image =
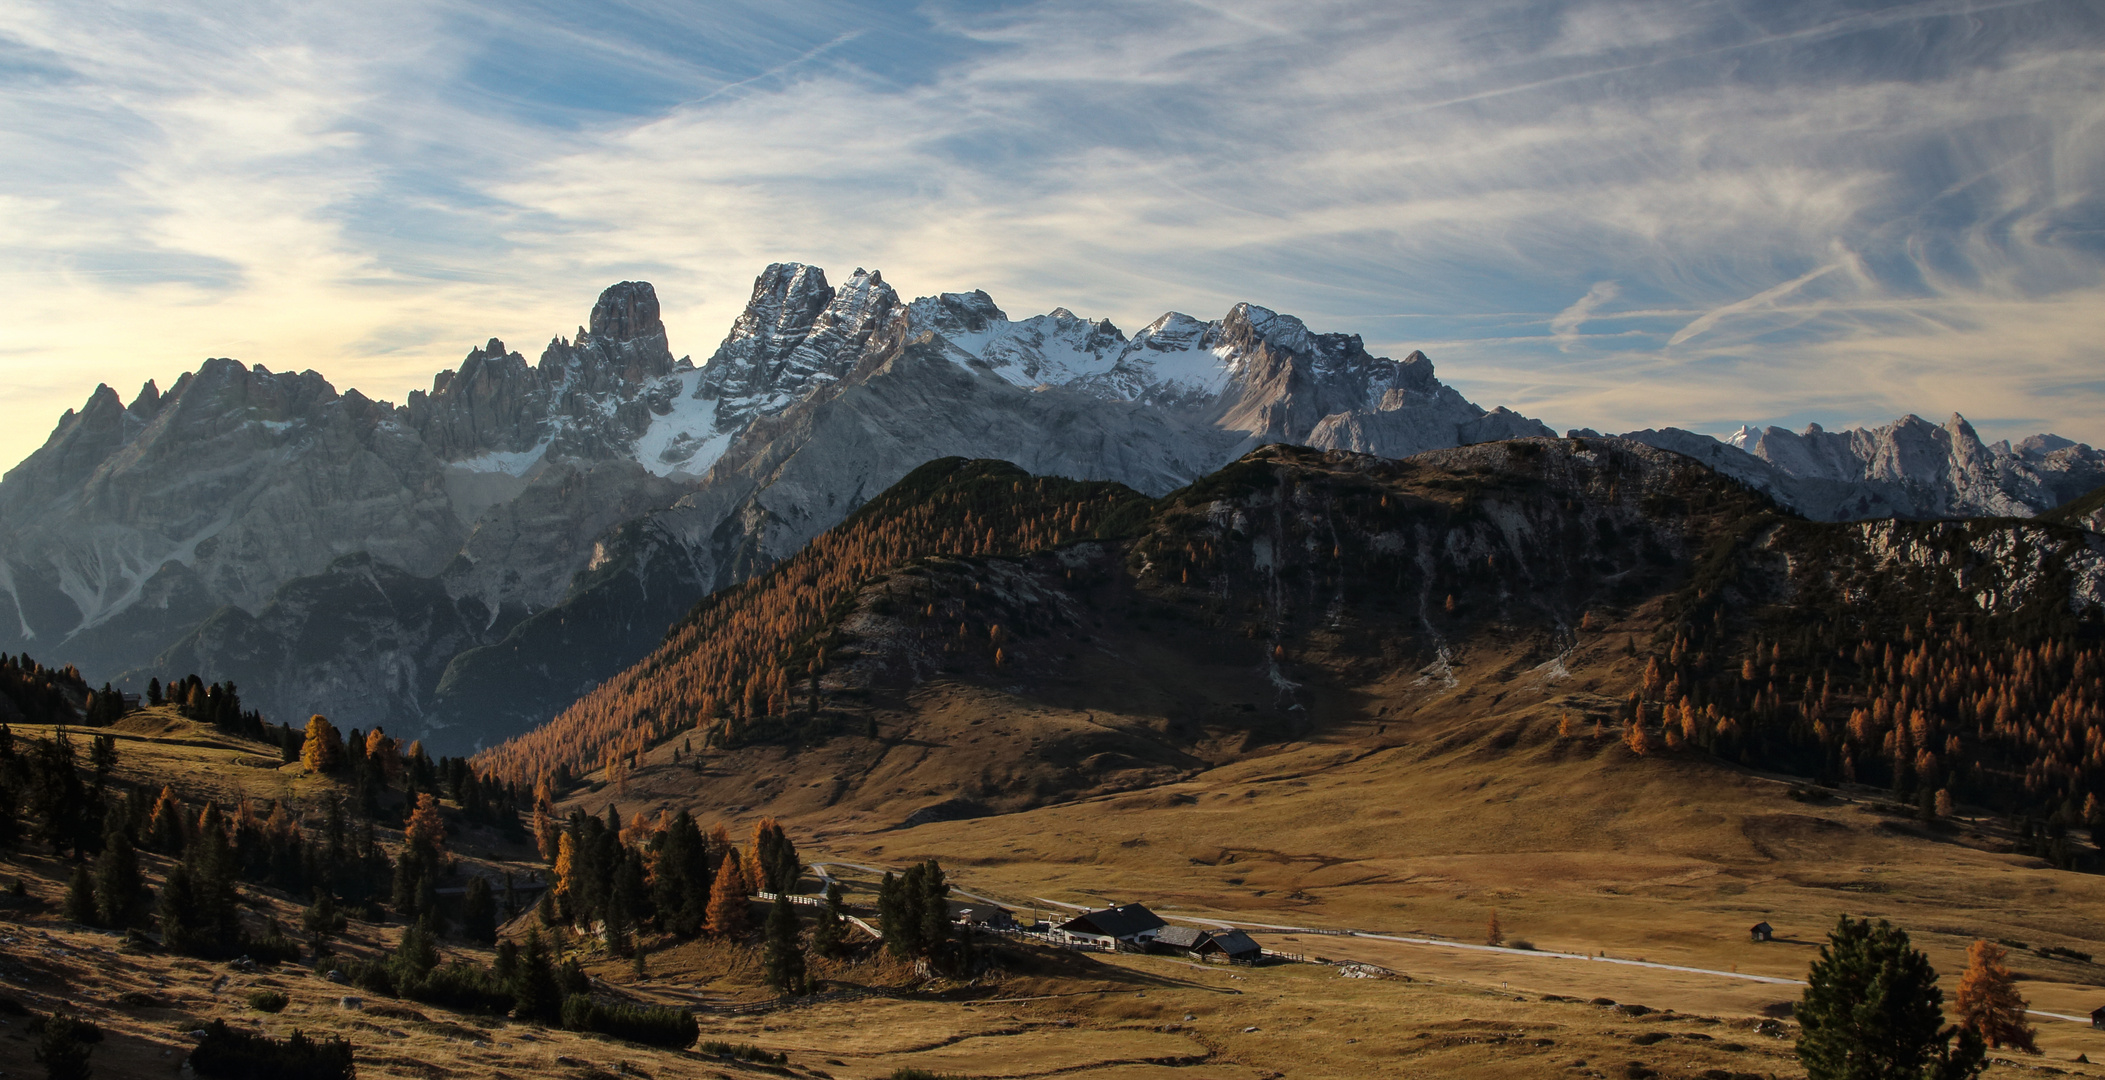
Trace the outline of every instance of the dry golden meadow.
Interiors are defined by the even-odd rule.
[[[770,747],[671,761],[679,739],[649,752],[623,785],[585,790],[563,807],[651,814],[684,805],[741,833],[762,813],[782,818],[808,862],[826,866],[864,904],[875,871],[936,857],[957,890],[1046,915],[1071,905],[1142,901],[1166,916],[1252,925],[1271,950],[1387,968],[1393,977],[1347,978],[1334,962],[1229,968],[1158,956],[1086,954],[998,944],[999,970],[971,984],[917,983],[907,967],[879,958],[815,968],[830,987],[876,989],[879,995],[735,1014],[724,1007],[768,1000],[752,944],[661,942],[640,981],[627,960],[589,952],[587,968],[620,995],[699,1008],[703,1037],[788,1054],[785,1066],[653,1049],[373,997],[345,1010],[345,989],[293,964],[253,972],[121,947],[119,938],[56,918],[66,867],[30,853],[0,861],[0,882],[22,876],[32,896],[0,908],[0,990],[36,1010],[68,1001],[110,1032],[95,1056],[98,1077],[174,1075],[195,1026],[218,1017],[280,1035],[296,1028],[352,1038],[365,1077],[886,1077],[902,1067],[961,1077],[1259,1078],[1352,1076],[1795,1077],[1789,985],[1738,976],[1801,979],[1839,913],[1893,919],[1932,957],[1950,994],[1972,940],[2005,938],[2032,1009],[2078,1017],[2105,1003],[2105,966],[2037,953],[2050,945],[2105,956],[2105,879],[2009,853],[2012,836],[1965,805],[1951,822],[1923,823],[1869,790],[1826,791],[1681,754],[1636,755],[1614,738],[1558,734],[1560,715],[1600,707],[1634,674],[1611,627],[1553,667],[1515,654],[1469,657],[1448,680],[1408,671],[1313,720],[1318,736],[1226,754],[1163,783],[1004,814],[899,827],[914,809],[977,794],[988,769],[1040,740],[1147,719],[1070,709],[1000,688],[933,683],[880,719],[883,739],[842,738],[794,757]],[[200,796],[313,799],[325,784],[259,748],[151,712],[127,719],[119,776]],[[1996,1052],[1990,1076],[2105,1075],[2105,1034],[2084,1023],[2035,1015],[2042,1055]],[[478,832],[455,839],[454,854],[523,874],[539,868],[525,851]],[[21,1016],[0,1027],[0,1072],[36,1076]],[[354,923],[345,953],[387,949],[400,927]],[[280,988],[293,1004],[275,1016],[246,1009],[248,990]],[[1495,911],[1512,951],[1476,950]],[[263,896],[257,904],[293,924],[292,898]],[[1321,930],[1440,940],[1432,944],[1308,932]],[[1747,928],[1766,920],[1778,940],[1755,944]]]

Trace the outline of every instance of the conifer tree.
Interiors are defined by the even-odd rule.
[[[691,815],[683,809],[665,829],[652,838],[651,902],[663,926],[683,936],[694,936],[706,925],[711,879],[708,869],[706,843]]]
[[[799,939],[798,922],[789,895],[777,891],[766,925],[765,971],[768,984],[788,994],[796,995],[807,992],[806,965]]]
[[[90,869],[84,863],[73,866],[64,902],[64,916],[67,920],[84,925],[94,925],[99,921],[95,899],[93,879]]]
[[[313,950],[317,958],[328,955],[332,952],[328,943],[346,928],[348,920],[337,910],[333,894],[327,889],[318,887],[313,890],[313,900],[303,915],[302,926],[309,936]]]
[[[744,875],[738,864],[738,856],[735,850],[727,853],[723,864],[718,867],[712,887],[707,912],[708,929],[711,933],[721,936],[733,936],[744,932],[748,927],[747,895]]]
[[[1489,913],[1486,931],[1486,944],[1492,946],[1502,946],[1505,940],[1502,928],[1495,910]]]
[[[486,945],[494,943],[497,935],[495,898],[487,879],[479,874],[470,878],[463,900],[462,935],[471,941]]]
[[[2028,1004],[2016,989],[2014,977],[2006,964],[2007,954],[2000,946],[1984,940],[1977,940],[1968,950],[1969,965],[1962,976],[1955,998],[1955,1007],[1962,1025],[1978,1034],[1992,1050],[2005,1046],[2036,1053],[2035,1032],[2025,1019]]]
[[[1969,1029],[1942,1027],[1942,993],[1936,985],[1936,973],[1922,953],[1912,948],[1906,934],[1884,921],[1854,920],[1844,915],[1809,971],[1808,986],[1795,1012],[1801,1027],[1796,1050],[1810,1080],[1970,1080],[1985,1068],[1985,1049],[1979,1035]]]
[[[200,953],[205,949],[206,934],[201,926],[191,870],[184,863],[177,863],[169,871],[159,892],[157,913],[164,944],[173,951],[192,954]]]
[[[579,891],[578,868],[578,847],[575,831],[566,831],[559,837],[558,852],[553,869],[555,880],[553,888],[547,896],[554,898],[552,905],[546,896],[543,904],[549,904],[558,918],[562,917],[565,909],[573,907],[575,893]]]
[[[613,876],[607,903],[610,947],[617,952],[627,952],[626,938],[649,913],[649,894],[644,880],[641,859],[634,854],[624,852]],[[614,939],[618,923],[619,932],[625,940],[617,943]]]
[[[216,804],[208,803],[199,818],[196,839],[186,851],[183,865],[189,870],[194,934],[189,950],[199,955],[214,957],[237,954],[241,942],[235,860],[227,837],[224,819]]]
[[[438,801],[429,791],[418,793],[414,809],[405,826],[404,841],[434,859],[443,854],[446,837],[446,830]]]
[[[948,899],[951,890],[938,863],[933,858],[925,861],[921,889],[921,943],[923,951],[933,957],[947,941],[951,922]]]
[[[154,806],[147,827],[147,843],[150,848],[162,854],[174,856],[182,854],[187,842],[183,807],[170,786],[164,786]]]
[[[137,925],[146,915],[149,897],[137,856],[129,837],[122,828],[113,826],[107,833],[102,854],[98,858],[95,870],[95,887],[97,912],[101,925],[114,929],[121,929]]]
[[[301,761],[306,768],[317,773],[331,773],[343,764],[344,746],[340,733],[323,715],[316,714],[311,717],[305,730]]]
[[[63,1005],[42,1019],[37,1046],[34,1054],[35,1060],[45,1066],[47,1080],[87,1080],[91,1075],[90,1059],[95,1045],[102,1041],[103,1034],[99,1026],[91,1021],[76,1017]]]
[[[8,783],[4,770],[0,770],[0,848],[11,848],[20,841],[22,829],[17,806],[17,796]]]
[[[413,985],[423,979],[439,962],[435,930],[429,920],[420,919],[406,928],[389,963],[397,985]]]
[[[546,1024],[557,1021],[560,1017],[562,1004],[561,993],[547,948],[538,928],[530,928],[519,963],[517,976],[511,988],[515,1001],[516,1016]]]
[[[54,857],[70,847],[76,857],[87,849],[82,833],[86,820],[89,797],[79,778],[72,741],[65,727],[58,726],[51,738],[35,742],[35,766],[32,776],[32,803],[42,820],[39,838],[50,844]]]
[[[829,881],[825,892],[826,904],[815,921],[812,937],[812,952],[828,958],[838,958],[845,950],[847,924],[844,915],[844,905],[841,891],[837,882]]]

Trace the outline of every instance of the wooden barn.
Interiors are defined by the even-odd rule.
[[[1236,963],[1255,963],[1262,955],[1262,948],[1242,930],[1211,931],[1193,950],[1194,955],[1210,960],[1224,960]]]
[[[1211,935],[1212,931],[1191,926],[1166,926],[1157,932],[1148,947],[1148,951],[1175,955],[1192,953]]]

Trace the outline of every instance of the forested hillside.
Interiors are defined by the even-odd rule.
[[[1401,720],[1470,651],[1524,644],[1545,665],[1612,620],[1643,670],[1565,724],[1610,726],[1643,752],[1701,753],[1817,778],[1886,784],[1933,810],[1941,797],[1983,800],[2065,825],[2094,814],[2101,785],[2101,540],[2072,526],[2032,521],[1812,523],[1686,458],[1619,440],[1536,439],[1434,452],[1403,461],[1269,446],[1185,489],[1151,502],[1118,487],[1031,478],[999,462],[933,462],[776,572],[708,599],[651,656],[538,731],[484,755],[477,764],[518,781],[605,768],[617,780],[634,753],[675,735],[715,747],[869,737],[872,711],[933,680],[986,685],[1021,698],[1156,702],[1164,747],[1253,745],[1378,715]],[[1091,650],[1161,650],[1171,664],[1244,673],[1232,701],[1161,702],[1153,687],[1171,672],[1120,675],[1127,685],[1075,686]],[[1422,673],[1398,690],[1397,669]]]

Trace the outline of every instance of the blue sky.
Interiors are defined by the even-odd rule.
[[[2097,444],[2105,432],[2105,7],[2094,3],[1006,3],[504,4],[429,0],[332,5],[0,1],[0,266],[10,333],[0,345],[0,460],[18,460],[100,380],[129,393],[219,355],[325,375],[395,401],[492,334],[529,353],[577,325],[604,284],[633,277],[657,283],[677,351],[707,358],[767,261],[878,268],[907,296],[981,287],[1014,316],[1063,306],[1134,329],[1170,308],[1210,317],[1249,299],[1397,355],[1421,347],[1465,394],[1570,427],[1841,425],[1962,411],[1992,438],[2049,430]]]

